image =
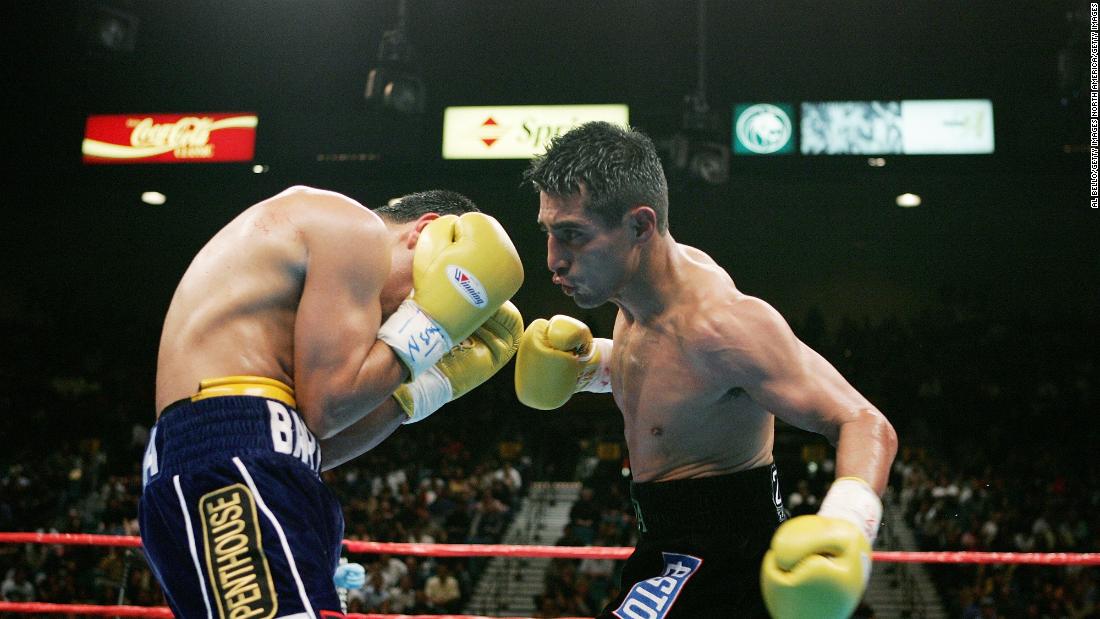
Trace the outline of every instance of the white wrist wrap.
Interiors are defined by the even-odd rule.
[[[579,359],[582,363],[586,363],[596,358],[597,364],[591,367],[586,368],[578,379],[575,392],[609,393],[612,391],[610,375],[610,363],[613,344],[613,340],[604,338],[594,338],[589,353]]]
[[[881,520],[883,508],[880,499],[866,482],[856,477],[842,477],[834,482],[822,502],[818,515],[846,520],[856,525],[865,535],[873,548]]]
[[[403,425],[417,422],[426,418],[451,400],[453,393],[450,381],[435,367],[430,367],[413,381],[406,386],[413,399],[413,411],[407,420],[403,421]]]
[[[414,380],[426,370],[431,367],[451,349],[452,343],[447,333],[413,301],[406,299],[399,307],[380,327],[377,338],[391,347],[399,358],[410,370],[410,379]]]

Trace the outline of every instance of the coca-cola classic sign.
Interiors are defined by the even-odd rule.
[[[83,161],[90,164],[129,163],[159,163],[249,161],[253,158],[257,115],[249,113],[201,113],[197,114],[148,114],[96,115],[88,117],[82,147]]]

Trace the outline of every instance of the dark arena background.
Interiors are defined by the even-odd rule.
[[[536,192],[521,182],[527,159],[444,158],[445,109],[486,105],[485,119],[460,135],[484,150],[516,133],[537,148],[570,124],[518,116],[508,106],[618,104],[657,143],[670,184],[670,230],[678,241],[703,249],[728,271],[742,291],[772,303],[801,339],[831,362],[890,419],[900,438],[876,552],[1042,553],[1029,562],[994,562],[999,555],[951,555],[962,562],[878,560],[858,617],[1100,617],[1100,364],[1100,215],[1090,177],[1090,96],[1095,96],[1094,4],[1066,0],[772,2],[741,0],[476,1],[472,0],[95,0],[39,2],[4,2],[4,195],[0,225],[0,532],[136,536],[142,455],[154,417],[154,381],[160,328],[175,286],[198,248],[240,211],[295,184],[339,191],[373,208],[410,192],[443,187],[464,193],[503,224],[521,253],[527,280],[513,299],[527,320],[570,312],[610,338],[615,306],[580,311],[550,280]],[[344,507],[349,541],[629,547],[636,539],[622,417],[609,395],[579,395],[558,411],[534,411],[516,401],[510,365],[476,391],[323,476]],[[351,613],[592,618],[618,590],[622,552],[588,557],[464,556],[348,545],[348,557],[367,566],[368,584],[347,594]],[[0,537],[1,612],[167,616],[161,591],[131,538],[30,538]],[[103,163],[86,154],[93,118],[115,116],[164,122],[215,114],[255,116],[253,152],[235,161],[203,161],[201,156]],[[777,423],[775,453],[787,510],[811,514],[833,478],[834,452],[822,437]],[[928,151],[900,144],[908,101],[970,105],[947,120],[964,145],[937,140]],[[786,111],[790,125],[756,138],[791,140],[772,154],[754,153],[737,114],[760,102]],[[456,579],[460,597],[438,594]]]

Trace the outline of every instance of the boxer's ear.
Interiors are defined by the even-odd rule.
[[[629,209],[625,216],[625,224],[628,228],[634,241],[638,243],[643,243],[649,240],[657,231],[657,215],[654,209],[650,205],[640,204]]]
[[[428,213],[423,215],[415,221],[409,232],[406,242],[408,249],[414,249],[416,245],[422,230],[432,221],[440,217],[438,213]]]

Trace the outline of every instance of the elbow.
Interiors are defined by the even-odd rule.
[[[354,406],[346,397],[339,396],[340,391],[329,386],[314,386],[308,389],[303,389],[298,399],[299,410],[306,422],[307,426],[317,440],[324,441],[332,438],[345,429],[362,414],[355,415],[362,408]]]
[[[321,453],[322,455],[320,468],[322,473],[332,469],[345,462],[347,458],[341,451],[338,445],[333,442],[327,441],[321,441]]]
[[[846,440],[851,440],[874,447],[875,451],[888,461],[892,462],[898,449],[898,439],[897,434],[893,426],[881,412],[874,408],[866,408],[860,410],[836,427],[833,434],[825,434],[832,445],[837,446],[841,436],[846,436]]]
[[[895,429],[886,417],[878,410],[867,411],[872,416],[873,430],[872,435],[877,439],[883,452],[887,457],[888,461],[892,462],[898,450],[898,437]]]
[[[321,441],[326,441],[333,438],[346,428],[346,424],[338,424],[332,415],[322,415],[310,425],[311,431],[313,431],[315,438]]]
[[[308,429],[318,441],[324,441],[329,439],[336,435],[341,428],[337,427],[333,422],[332,416],[325,414],[316,407],[311,407],[300,409],[300,411]]]

